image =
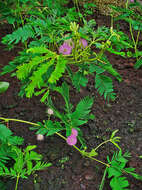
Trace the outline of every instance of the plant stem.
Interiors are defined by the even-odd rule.
[[[16,190],[18,189],[19,177],[20,177],[18,173],[17,177],[15,189]]]
[[[84,155],[87,157],[91,159],[104,165],[108,167],[110,167],[110,165],[105,163],[106,162],[99,161],[101,160],[95,159],[95,158],[88,155]]]
[[[103,190],[105,178],[107,173],[107,166],[104,172],[103,177],[101,181],[101,183],[99,189],[99,190]]]
[[[6,121],[4,122],[15,121],[16,122],[20,122],[32,125],[39,126],[39,124],[30,122],[28,121],[16,119],[6,118],[0,117],[0,119]]]
[[[126,4],[126,10],[128,7],[129,0],[127,0],[125,6]]]
[[[98,145],[94,150],[96,151],[99,147],[106,143],[110,142],[110,140],[111,139],[107,140]]]
[[[40,126],[40,125],[36,123],[30,122],[23,120],[16,119],[6,118],[0,117],[1,120],[5,120],[5,122],[12,121],[20,122],[25,123],[36,126]],[[88,155],[84,155],[87,157],[100,163],[108,167],[110,167],[110,165],[103,162],[99,160],[94,158],[94,157]],[[55,134],[56,134],[62,138],[66,141],[66,138],[62,135],[60,133],[56,132]],[[81,155],[83,155],[82,152],[77,146],[73,145],[74,148],[79,151]]]

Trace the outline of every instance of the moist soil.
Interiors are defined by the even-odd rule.
[[[86,88],[81,88],[80,93],[77,93],[74,88],[70,89],[70,99],[73,105],[77,104],[79,100],[87,95],[92,95],[94,98],[94,102],[92,112],[95,116],[95,120],[89,121],[86,125],[81,126],[87,145],[89,151],[100,143],[109,138],[113,130],[119,130],[117,136],[121,137],[120,145],[123,151],[124,152],[129,151],[132,156],[127,166],[136,168],[136,172],[142,175],[142,161],[139,157],[142,153],[142,74],[142,68],[136,70],[132,67],[135,63],[135,59],[125,59],[119,56],[107,54],[108,58],[112,64],[123,77],[123,81],[120,83],[114,79],[114,87],[117,97],[115,101],[107,103],[97,92],[94,87],[94,82],[93,78],[89,77],[89,82]],[[10,121],[9,126],[13,133],[24,138],[24,147],[28,145],[37,145],[36,151],[44,156],[42,161],[51,162],[52,166],[43,171],[38,172],[26,180],[21,179],[18,188],[20,190],[98,190],[99,188],[105,167],[105,166],[85,158],[80,155],[74,148],[70,146],[61,138],[55,135],[51,137],[45,137],[44,141],[37,141],[36,135],[34,131],[29,130],[29,125],[23,123],[11,122]],[[47,107],[41,103],[39,97],[34,97],[30,99],[18,97],[18,93],[20,88],[20,82],[15,78],[8,74],[1,77],[0,81],[6,81],[10,83],[10,87],[5,93],[0,95],[0,115],[3,117],[20,119],[35,122],[42,121],[48,117],[47,112]],[[9,61],[13,60],[19,50],[20,46],[10,51],[6,50],[4,45],[0,44],[0,68],[8,64]],[[96,158],[107,163],[106,157],[108,155],[112,156],[114,150],[116,150],[111,144],[107,144],[99,149],[99,154]],[[142,190],[142,182],[137,180],[130,176],[126,176],[129,180],[131,190]],[[95,19],[98,25],[109,25],[110,21],[110,18],[102,15],[95,15]],[[1,25],[0,30],[0,38],[11,32],[9,25]],[[60,96],[54,93],[53,98],[58,109],[62,109],[63,102]],[[14,190],[15,186],[15,180],[10,179],[5,181],[7,184],[7,190]],[[109,179],[105,180],[104,190],[110,190],[109,183]],[[126,33],[128,32],[127,23],[121,23],[121,26]],[[79,142],[77,145],[80,146]]]

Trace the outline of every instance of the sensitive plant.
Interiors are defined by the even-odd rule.
[[[121,77],[109,62],[105,54],[106,51],[125,57],[126,55],[125,50],[133,47],[132,43],[126,35],[121,31],[116,31],[113,27],[113,21],[111,27],[112,28],[100,27],[94,32],[94,27],[96,23],[91,19],[88,23],[83,17],[84,26],[80,27],[74,22],[69,21],[66,16],[60,19],[54,17],[50,17],[43,13],[43,17],[36,18],[36,19],[31,16],[26,24],[12,33],[4,37],[2,42],[10,45],[13,43],[17,44],[20,40],[28,45],[28,49],[23,51],[20,56],[11,62],[9,66],[4,67],[2,74],[16,70],[16,76],[22,81],[22,87],[20,95],[26,94],[27,98],[33,95],[39,95],[44,93],[42,101],[43,103],[49,93],[49,90],[52,90],[52,84],[56,84],[60,78],[64,78],[65,81],[69,76],[73,85],[79,91],[81,86],[86,86],[88,82],[88,75],[94,75],[94,85],[100,95],[104,95],[104,98],[114,100],[115,98],[115,94],[113,88],[112,78],[103,74],[103,73],[107,72],[121,81]],[[72,65],[76,65],[77,72],[72,72]],[[64,39],[64,43],[57,47],[57,43]],[[99,49],[99,53],[91,50],[95,48]],[[34,39],[28,43],[29,38]],[[58,54],[66,55],[67,57],[59,55]],[[69,35],[64,35],[66,31]],[[72,45],[68,42],[72,40]],[[40,91],[34,92],[39,89],[41,89]],[[30,69],[28,72],[26,68]]]
[[[127,162],[126,158],[128,154],[122,154],[121,148],[118,144],[120,137],[115,137],[116,131],[113,132],[110,138],[88,152],[86,146],[80,126],[86,124],[89,119],[94,119],[93,115],[90,114],[94,99],[88,96],[81,100],[75,108],[70,102],[69,95],[69,88],[67,83],[73,85],[79,92],[81,87],[82,86],[86,86],[88,82],[88,76],[91,75],[94,77],[94,85],[100,95],[104,95],[104,98],[109,101],[115,99],[115,94],[113,88],[112,78],[106,74],[106,72],[110,74],[120,82],[122,79],[118,72],[114,69],[105,54],[106,50],[113,54],[119,55],[124,57],[132,55],[132,56],[136,55],[137,61],[139,61],[141,57],[141,53],[138,49],[138,41],[140,33],[139,30],[136,40],[130,40],[122,31],[114,29],[113,24],[113,16],[111,22],[111,27],[96,27],[96,24],[94,20],[87,21],[83,15],[81,15],[78,1],[74,1],[74,3],[77,8],[78,14],[74,8],[69,9],[66,14],[62,8],[60,1],[45,1],[33,6],[29,11],[22,12],[19,5],[23,5],[23,1],[16,1],[19,3],[18,14],[15,14],[15,19],[13,23],[17,22],[17,29],[11,34],[6,35],[2,40],[2,42],[11,46],[21,42],[24,44],[23,49],[19,56],[3,68],[2,75],[12,71],[12,76],[16,76],[21,82],[21,89],[19,94],[22,96],[25,95],[30,99],[33,95],[37,96],[42,95],[41,102],[43,102],[51,109],[48,109],[49,119],[42,122],[34,123],[14,119],[0,118],[0,119],[8,122],[9,120],[18,121],[33,125],[32,130],[36,130],[37,138],[39,140],[43,139],[44,135],[48,136],[56,134],[65,140],[68,145],[72,146],[81,153],[81,154],[106,166],[100,189],[101,190],[103,189],[104,180],[108,172],[108,178],[111,178],[110,185],[113,190],[118,190],[118,185],[116,184],[122,183],[121,190],[128,187],[128,180],[121,175],[127,173],[134,175],[133,176],[138,179],[142,178],[134,173],[134,169],[124,169]],[[105,163],[95,158],[98,154],[97,149],[108,142],[110,142],[116,146],[119,150],[119,152],[115,153],[111,161],[108,156],[108,163]],[[5,175],[5,171],[11,175],[15,172],[17,176],[17,182],[20,176],[31,174],[31,165],[36,170],[37,168],[31,164],[32,160],[26,164],[21,166],[21,173],[16,173],[18,171],[3,169],[1,171],[1,175]],[[55,91],[63,96],[65,103],[63,110],[63,112],[59,112],[57,108],[54,105],[51,94]],[[25,153],[18,149],[19,154],[23,164],[24,157]],[[129,50],[135,48],[135,54],[131,54]],[[132,30],[133,22],[130,22],[131,29],[130,32],[132,37]],[[82,148],[79,148],[75,145],[80,142]],[[125,7],[128,11],[128,0]],[[51,114],[55,118],[54,122],[51,118]],[[63,131],[67,132],[65,136],[62,135]],[[49,6],[54,6],[54,8],[50,10]],[[136,19],[141,20],[141,17],[136,17]],[[42,8],[48,4],[45,10]],[[79,19],[81,25],[77,24]],[[19,162],[17,157],[15,163]],[[35,1],[35,3],[39,3],[39,1]],[[17,17],[20,21],[16,21]],[[32,146],[31,150],[36,146]],[[72,68],[75,67],[75,72]],[[130,14],[127,15],[129,18]]]
[[[2,74],[9,72],[14,71],[14,75],[16,74],[17,78],[21,80],[22,84],[22,88],[20,94],[22,95],[26,94],[27,97],[32,97],[32,95],[38,95],[44,93],[42,101],[43,103],[49,93],[49,90],[52,90],[52,86],[57,84],[60,78],[64,78],[64,80],[69,77],[73,85],[79,91],[81,86],[86,86],[88,82],[88,75],[94,75],[95,87],[100,95],[104,95],[105,99],[109,100],[110,99],[115,100],[115,94],[113,91],[113,85],[111,77],[105,75],[102,73],[108,72],[117,79],[121,82],[121,77],[118,72],[114,69],[104,53],[107,49],[112,52],[117,53],[112,48],[114,42],[119,41],[119,36],[113,29],[99,28],[94,36],[92,41],[87,40],[80,37],[84,34],[78,31],[80,26],[75,23],[71,23],[70,28],[72,39],[72,47],[65,41],[58,49],[58,51],[52,51],[44,45],[45,46],[38,46],[27,49],[26,51],[22,52],[20,56],[10,63],[10,65],[3,68]],[[101,51],[98,53],[91,51],[91,46],[96,46]],[[72,65],[77,68],[77,72],[72,72]],[[121,53],[116,54],[123,54],[123,52],[119,52]],[[36,90],[41,89],[40,92]]]
[[[142,180],[142,177],[135,173],[135,168],[126,168],[126,164],[128,161],[126,158],[130,157],[130,154],[126,153],[122,154],[122,151],[118,143],[120,141],[120,137],[116,136],[117,130],[113,132],[110,138],[106,140],[90,151],[87,151],[87,147],[85,142],[83,141],[81,132],[79,126],[87,122],[83,118],[94,119],[88,115],[92,104],[92,99],[89,98],[81,100],[76,107],[75,111],[71,112],[72,105],[70,103],[67,94],[66,88],[66,84],[57,90],[63,95],[65,102],[65,109],[64,111],[68,113],[62,113],[58,111],[50,100],[49,106],[54,110],[54,115],[62,121],[60,123],[55,121],[53,122],[50,118],[50,114],[48,120],[41,122],[36,123],[20,120],[0,117],[1,120],[7,122],[12,121],[16,121],[26,123],[32,125],[31,130],[37,130],[37,134],[42,134],[48,136],[55,134],[59,136],[66,141],[67,144],[74,147],[81,155],[90,159],[98,162],[102,164],[106,167],[102,180],[99,190],[102,190],[104,186],[104,181],[108,172],[108,178],[111,178],[110,185],[113,190],[124,189],[129,186],[128,181],[124,174],[129,174],[137,179]],[[31,174],[31,172],[35,170],[42,169],[50,165],[43,165],[39,163],[31,169],[31,163],[28,159],[27,166],[27,171],[23,169],[25,169],[25,165],[20,164],[20,172],[19,169],[19,165],[16,165],[19,160],[16,159],[15,170],[10,170],[5,169],[5,168],[1,170],[1,175],[4,176],[7,171],[6,175],[13,176],[17,177],[21,175],[21,176],[26,177],[26,174]],[[111,161],[109,157],[107,157],[108,163],[106,163],[96,158],[98,155],[98,149],[105,144],[110,142],[118,149],[113,156]],[[30,156],[25,155],[25,158],[21,158],[25,159],[29,158],[31,159],[39,159],[39,156],[35,156],[36,154],[32,152],[33,157],[28,154]],[[28,146],[25,151],[25,152],[33,149],[36,146]],[[82,145],[80,148],[76,145],[78,138]],[[66,130],[66,137],[62,135],[61,131]],[[18,176],[15,171],[18,166]],[[21,151],[16,151],[21,155],[23,155]],[[120,182],[121,186],[117,186]],[[76,119],[78,115],[79,120]],[[76,126],[76,128],[72,127]]]
[[[93,103],[93,99],[90,97],[86,97],[77,104],[75,108],[73,106],[70,102],[69,95],[69,89],[68,85],[64,82],[61,87],[54,87],[55,91],[61,94],[65,102],[64,109],[62,113],[55,107],[52,101],[52,96],[48,96],[48,100],[46,103],[49,108],[47,112],[49,116],[48,120],[44,120],[42,123],[40,122],[35,123],[21,120],[0,117],[0,121],[1,120],[7,123],[11,121],[16,121],[26,123],[32,125],[31,130],[37,130],[36,134],[41,135],[50,136],[55,134],[59,136],[66,141],[67,144],[74,147],[81,155],[98,162],[106,166],[106,167],[99,190],[102,190],[104,186],[104,181],[108,172],[108,178],[111,178],[110,185],[113,190],[124,189],[129,186],[128,181],[124,174],[129,174],[137,179],[142,180],[142,177],[135,173],[135,168],[126,168],[126,164],[128,161],[126,158],[130,157],[130,154],[126,153],[122,154],[122,151],[118,143],[120,142],[120,137],[116,136],[117,130],[112,133],[111,137],[100,144],[88,152],[87,150],[87,146],[83,138],[82,130],[80,130],[80,126],[86,124],[89,119],[94,119],[94,115],[90,114]],[[16,151],[15,157],[12,157],[15,161],[14,167],[9,170],[2,162],[7,161],[7,157],[3,155],[2,160],[4,156],[4,160],[1,161],[2,165],[0,172],[0,176],[8,176],[17,178],[15,189],[17,189],[18,183],[20,177],[25,178],[33,172],[42,169],[51,165],[50,163],[46,164],[39,162],[42,156],[32,151],[37,146],[28,146],[23,152],[18,148],[14,146],[14,149],[12,146],[12,151]],[[111,142],[118,150],[113,156],[111,161],[109,157],[107,157],[108,163],[106,163],[96,158],[99,154],[98,153],[98,149],[105,144]],[[12,133],[5,125],[1,124],[2,138],[1,138],[4,143],[7,139],[9,140]],[[13,143],[18,142],[16,143],[20,143],[24,140],[18,137],[14,137]],[[81,147],[76,146],[78,139],[81,143]],[[60,122],[55,119],[51,119],[51,115],[58,118]],[[32,163],[33,160],[38,161],[35,166]],[[66,131],[66,137],[62,135],[63,131]],[[121,186],[117,185],[121,182]],[[9,143],[12,141],[10,139]]]
[[[92,98],[88,96],[81,100],[76,106],[76,108],[74,108],[72,104],[70,102],[69,92],[69,88],[67,84],[64,82],[61,87],[54,87],[54,91],[57,91],[55,92],[60,93],[63,98],[65,103],[63,113],[59,112],[57,108],[55,107],[53,102],[52,100],[52,96],[50,96],[49,94],[48,99],[45,103],[49,108],[50,106],[50,113],[52,109],[53,113],[53,116],[57,118],[59,118],[54,120],[53,122],[50,118],[51,115],[49,113],[49,118],[48,120],[44,120],[44,125],[41,123],[40,122],[38,123],[39,125],[32,128],[30,129],[35,130],[37,130],[36,134],[40,134],[48,136],[52,135],[56,133],[64,130],[66,131],[67,141],[68,144],[72,143],[75,144],[77,143],[77,139],[79,140],[82,145],[84,147],[82,133],[79,127],[80,126],[88,122],[89,119],[94,119],[94,116],[91,114],[89,114],[91,110],[91,108],[93,104],[93,98]],[[46,129],[45,127],[46,125]]]

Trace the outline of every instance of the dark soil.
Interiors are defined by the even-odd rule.
[[[120,83],[114,80],[115,93],[117,93],[117,97],[114,102],[106,103],[103,98],[99,96],[94,88],[94,84],[93,79],[89,78],[89,83],[86,88],[82,88],[80,94],[75,92],[75,90],[71,89],[71,101],[74,105],[83,97],[91,94],[94,98],[94,104],[91,112],[96,116],[96,119],[83,126],[82,128],[89,150],[105,140],[109,138],[112,132],[117,129],[119,130],[117,135],[121,137],[121,141],[120,145],[122,148],[123,152],[129,151],[132,156],[127,166],[136,168],[136,172],[142,175],[142,161],[139,157],[142,153],[142,75],[142,69],[136,70],[133,67],[135,60],[133,59],[125,59],[121,57],[108,54],[108,58],[113,65],[122,76],[124,80]],[[37,172],[36,175],[29,177],[28,180],[20,180],[19,186],[19,190],[94,190],[98,190],[103,174],[105,167],[97,162],[84,158],[64,141],[57,136],[47,137],[43,142],[37,141],[35,133],[29,130],[29,126],[27,124],[19,123],[14,123],[10,122],[10,127],[14,134],[17,135],[22,136],[25,140],[24,146],[31,144],[32,145],[37,145],[36,152],[43,154],[43,161],[52,162],[53,166],[44,171]],[[39,98],[35,97],[31,99],[21,98],[18,95],[20,84],[15,78],[11,78],[10,75],[5,75],[0,78],[0,81],[6,81],[10,82],[10,87],[4,94],[0,95],[0,115],[4,117],[21,119],[34,122],[41,121],[47,118],[46,111],[47,107],[39,102]],[[17,49],[7,51],[4,46],[0,43],[0,65],[1,69],[5,65],[17,55]],[[97,158],[103,161],[107,162],[106,159],[107,155],[112,155],[114,148],[110,143],[100,149],[99,154]],[[142,182],[128,176],[131,190],[142,190]],[[109,23],[109,18],[102,16],[96,16],[96,22],[101,25],[105,23]],[[0,38],[8,33],[9,33],[9,26],[3,24],[0,29]],[[13,190],[15,186],[15,180],[10,180],[8,183],[8,190]],[[107,179],[103,190],[110,190],[109,183]],[[62,102],[58,100],[58,107],[61,108]],[[62,164],[61,160],[68,160]]]

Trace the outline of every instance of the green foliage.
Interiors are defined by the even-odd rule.
[[[131,4],[131,3],[128,5],[126,5],[126,8],[111,6],[111,8],[115,11],[120,13],[119,16],[115,17],[115,20],[124,20],[132,25],[133,29],[136,30],[142,30],[142,20],[141,13],[139,12],[140,11],[142,11],[142,5],[139,2],[135,3]],[[137,11],[136,10],[136,9],[139,10],[139,11]]]
[[[133,50],[127,52],[127,56],[130,57],[136,58],[136,65],[135,63],[134,68],[138,69],[142,64],[141,58],[142,56],[141,50],[140,52],[139,48],[141,45],[141,40],[139,38],[140,34],[142,30],[142,5],[138,2],[130,3],[126,2],[126,6],[125,8],[112,6],[111,7],[115,12],[119,12],[119,15],[116,17],[115,17],[114,21],[122,20],[126,21],[129,25],[129,30],[131,37],[131,38],[129,41],[127,38],[127,42],[129,42],[131,40],[130,46],[131,44],[130,48],[135,50],[135,52],[131,51]],[[135,30],[135,35],[134,33]],[[126,46],[126,41],[125,44]],[[123,38],[124,40],[124,37]]]
[[[19,28],[16,30],[11,34],[6,35],[2,40],[2,43],[7,44],[9,44],[7,45],[14,43],[12,44],[16,44],[20,42],[21,41],[22,43],[26,41],[28,40],[26,39],[33,38],[35,34],[33,28],[32,29],[31,25],[27,24],[25,25],[24,26]]]
[[[76,72],[78,73],[75,73],[71,79],[72,79],[72,82],[75,87],[78,91],[80,91],[80,87],[82,86],[85,87],[87,85],[88,81],[88,80],[84,75],[84,74],[80,72]]]
[[[19,52],[19,56],[15,57],[15,59],[9,62],[10,63],[2,68],[2,73],[1,71],[0,75],[5,75],[5,74],[13,72],[16,70],[16,67],[24,63],[25,62],[26,62],[30,61],[31,57],[31,55],[26,53],[26,51],[21,51],[23,52]],[[14,75],[16,74],[12,73],[12,76],[16,76]]]
[[[62,78],[66,70],[67,70],[73,85],[79,91],[81,86],[85,87],[88,83],[87,74],[93,74],[95,79],[95,87],[101,95],[104,95],[105,100],[114,100],[115,94],[113,91],[113,86],[111,78],[104,75],[97,75],[98,70],[97,66],[105,72],[105,71],[109,73],[120,81],[121,81],[121,77],[104,56],[104,52],[107,50],[112,52],[116,54],[124,55],[123,51],[119,53],[113,49],[116,47],[120,50],[129,45],[125,43],[125,39],[120,41],[119,38],[125,35],[121,34],[116,34],[116,32],[109,29],[105,27],[103,28],[99,28],[94,34],[94,26],[97,24],[91,19],[88,23],[84,18],[84,27],[79,29],[79,26],[75,23],[71,23],[67,15],[64,17],[58,18],[54,17],[51,19],[50,17],[46,18],[39,18],[35,19],[31,17],[28,19],[28,23],[11,34],[8,35],[3,38],[3,42],[11,44],[12,43],[17,43],[20,41],[25,42],[32,37],[33,41],[29,43],[29,48],[26,53],[22,53],[18,59],[10,62],[9,66],[4,66],[2,74],[16,70],[16,74],[17,78],[21,80],[22,86],[20,93],[22,97],[25,93],[27,97],[31,97],[34,95],[38,95],[43,94],[41,102],[45,101],[49,93],[49,90],[52,89],[52,84],[56,84],[59,79]],[[58,55],[55,51],[55,43],[60,41],[66,37],[61,37],[66,31],[72,32],[71,36],[76,48],[72,50],[71,60],[70,57]],[[96,47],[101,51],[97,54],[91,52],[91,45],[84,49],[83,50],[79,44],[79,39],[82,37],[88,39],[92,45],[96,45]],[[72,72],[70,65],[72,64],[79,69],[77,73]],[[94,74],[90,69],[90,65],[94,64]],[[29,30],[24,31],[24,27],[29,27]],[[31,34],[30,30],[33,31],[33,36],[29,35]],[[119,43],[122,41],[124,43]],[[118,43],[120,45],[117,47]],[[20,64],[17,62],[20,61]]]
[[[93,104],[93,99],[88,96],[87,96],[79,102],[76,107],[75,111],[71,114],[71,118],[73,125],[77,125],[76,126],[79,124],[80,126],[79,121],[80,123],[82,119],[83,124],[87,122],[86,118],[87,120],[89,117],[90,110]]]
[[[57,81],[61,78],[65,71],[66,67],[66,62],[67,62],[63,57],[62,55],[58,55],[44,47],[34,47],[36,48],[31,48],[27,50],[27,53],[33,53],[33,56],[29,62],[30,63],[23,63],[23,64],[18,66],[17,69],[16,74],[18,79],[23,80],[27,79],[28,81],[28,83],[25,89],[26,95],[27,97],[31,97],[35,92],[35,88],[40,89],[43,87],[48,87],[50,83],[51,84],[56,84]],[[42,92],[38,94],[40,94],[44,92],[43,90]]]
[[[107,158],[110,165],[107,169],[108,177],[111,179],[110,184],[112,190],[126,190],[129,185],[127,178],[123,174],[127,173],[133,175],[137,180],[142,178],[134,172],[135,168],[126,168],[127,159],[130,155],[126,153],[122,155],[121,149],[118,144],[120,137],[115,136],[117,130],[113,132],[109,140],[105,141],[89,152],[86,151],[86,146],[79,126],[86,124],[89,119],[94,119],[94,115],[90,114],[93,103],[93,98],[89,96],[84,97],[76,106],[71,105],[69,93],[69,87],[65,81],[72,82],[73,85],[79,92],[82,85],[84,88],[88,82],[88,76],[91,75],[94,77],[94,85],[99,94],[104,97],[106,101],[114,100],[116,95],[114,92],[112,77],[115,77],[120,83],[122,79],[119,73],[113,67],[105,55],[105,51],[125,58],[126,56],[136,58],[136,63],[134,67],[137,69],[142,65],[142,53],[139,49],[141,43],[139,40],[140,33],[142,30],[142,18],[139,11],[142,11],[142,6],[138,3],[126,4],[126,8],[112,7],[115,11],[121,13],[113,20],[124,20],[129,23],[131,39],[119,29],[113,29],[113,22],[111,22],[111,27],[97,27],[95,20],[89,20],[88,16],[93,14],[95,6],[94,3],[83,3],[83,13],[79,9],[80,1],[73,0],[75,7],[67,8],[68,0],[48,0],[42,1],[16,0],[0,2],[0,8],[2,16],[1,20],[6,20],[13,25],[15,30],[11,33],[2,38],[2,43],[7,44],[10,48],[19,43],[24,44],[23,51],[12,61],[2,69],[1,75],[12,72],[12,76],[16,76],[21,82],[21,90],[19,94],[31,98],[33,95],[38,96],[42,94],[41,101],[48,105],[54,112],[54,120],[49,119],[38,123],[31,129],[38,131],[35,133],[49,136],[57,134],[65,139],[67,139],[57,132],[65,130],[67,137],[71,135],[72,128],[76,129],[78,133],[77,137],[84,149],[83,152],[80,148],[81,155],[96,159],[95,158],[98,154],[96,150],[105,143],[110,142],[117,147],[120,151],[114,154],[111,161]],[[26,147],[23,151],[17,146],[23,144],[23,139],[17,136],[13,136],[12,132],[4,125],[0,123],[0,176],[4,176],[8,177],[17,178],[16,190],[19,178],[26,178],[36,171],[50,166],[50,163],[41,163],[42,156],[33,151],[36,147],[35,145]],[[51,95],[52,91],[58,93],[63,97],[65,104],[63,108],[59,111],[56,107]],[[69,43],[70,40],[72,44],[72,53],[69,55],[58,55],[59,46],[65,42]],[[0,82],[0,93],[6,91],[10,83]],[[86,47],[80,45],[81,38],[88,41]],[[136,40],[134,37],[133,29],[137,32]],[[8,165],[12,159],[13,165]],[[0,190],[4,185],[0,183]],[[133,53],[132,49],[136,50]],[[77,24],[80,23],[81,27]],[[136,11],[134,10],[140,8]]]
[[[1,124],[0,125],[0,171],[0,176],[5,177],[17,178],[17,183],[19,179],[19,178],[23,178],[27,179],[27,176],[38,170],[42,170],[46,168],[47,167],[51,166],[51,163],[47,163],[41,162],[42,156],[34,151],[32,150],[36,148],[36,146],[35,145],[31,146],[33,145],[27,146],[23,151],[17,146],[20,145],[23,143],[23,138],[17,136],[13,136],[11,130],[6,127],[5,125]],[[4,184],[0,183],[0,187],[4,189]],[[13,162],[13,166],[12,164]]]
[[[96,75],[95,81],[96,83],[95,87],[96,87],[100,95],[103,95],[104,94],[105,99],[108,98],[108,101],[110,99],[114,100],[115,98],[115,93],[113,93],[112,79],[110,77],[103,75]]]
[[[13,166],[9,169],[5,166],[1,167],[0,170],[0,176],[5,176],[14,178],[21,177],[27,179],[27,176],[34,172],[38,170],[42,170],[52,165],[49,163],[44,163],[39,160],[43,157],[32,150],[36,148],[36,146],[35,145],[31,146],[31,145],[27,147],[26,147],[24,151],[22,152],[19,148],[14,146],[12,149],[16,154],[15,162]],[[34,164],[33,165],[33,160],[36,163]]]
[[[142,65],[142,57],[140,57],[136,62],[136,64],[134,66],[135,69],[139,69]]]
[[[0,94],[4,92],[8,89],[9,85],[9,83],[7,82],[0,82]]]
[[[96,8],[96,5],[93,3],[87,3],[83,4],[84,9],[84,13],[83,16],[85,16],[92,15],[94,12],[94,8]]]
[[[54,114],[54,116],[61,120],[59,121],[61,122],[57,121],[46,120],[43,124],[38,122],[39,126],[35,126],[30,129],[35,130],[37,130],[37,134],[42,134],[48,136],[52,135],[60,131],[65,130],[66,130],[66,136],[69,136],[71,133],[71,129],[74,128],[78,130],[79,131],[79,135],[78,138],[81,138],[82,134],[79,128],[78,127],[88,122],[89,119],[93,119],[93,116],[90,114],[92,105],[93,105],[93,98],[92,98],[88,96],[81,100],[76,106],[76,108],[73,108],[72,104],[70,103],[69,96],[69,89],[68,85],[64,82],[61,87],[54,87],[54,90],[61,94],[63,96],[65,103],[65,105],[64,112],[62,113],[55,107],[51,98],[51,96],[48,96],[47,103],[48,106],[53,110]]]
[[[13,134],[10,129],[7,128],[4,124],[0,124],[0,135],[1,133],[0,138],[0,166],[4,166],[5,163],[12,158],[13,159],[15,158],[15,154],[13,150],[12,149],[13,146],[20,145],[23,143],[23,138],[17,136],[13,136]]]
[[[131,155],[127,152],[123,154],[122,153],[121,149],[119,152],[114,153],[111,162],[108,156],[107,158],[108,162],[111,166],[108,168],[107,169],[108,174],[108,178],[111,178],[110,185],[112,189],[113,190],[126,190],[128,188],[129,184],[129,183],[126,177],[124,177],[122,176],[126,173],[130,174],[137,179],[138,179],[142,180],[142,177],[135,173],[134,172],[135,168],[126,168],[126,165],[128,161],[127,158],[131,157],[129,156]]]
[[[35,5],[33,2],[33,7],[29,7],[29,4],[25,5],[28,10],[27,9],[25,13],[21,7],[18,18],[22,20],[22,27],[21,25],[10,34],[9,34],[2,38],[2,42],[5,44],[11,45],[12,44],[16,44],[20,42],[25,43],[29,45],[29,47],[41,46],[47,44],[49,44],[55,47],[57,43],[61,42],[61,38],[63,38],[63,33],[69,31],[70,22],[73,21],[77,20],[78,14],[74,11],[71,9],[66,10],[66,8],[59,8],[60,5],[65,3],[65,1],[59,2],[61,1],[49,0],[43,2],[43,5],[40,5],[40,2],[35,1]],[[58,17],[62,15],[63,13],[64,17]],[[45,9],[41,8],[45,5]],[[38,4],[35,6],[36,2]],[[52,7],[51,9],[48,7]]]
[[[23,25],[23,20],[27,19],[29,15],[40,16],[42,17],[44,12],[45,13],[51,15],[57,14],[55,15],[60,16],[65,13],[66,9],[66,8],[62,6],[68,2],[65,0],[47,0],[42,2],[38,0],[21,0],[17,1],[11,0],[9,0],[5,2],[0,2],[0,8],[2,16],[0,20],[0,21],[7,20],[9,24],[18,25],[22,23]]]

